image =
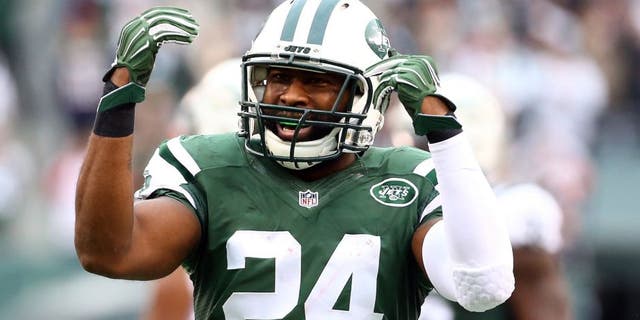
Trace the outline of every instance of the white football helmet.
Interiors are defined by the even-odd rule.
[[[378,82],[377,78],[366,74],[367,68],[388,57],[392,51],[386,32],[381,23],[368,7],[356,0],[286,0],[272,12],[247,53],[243,56],[243,94],[241,106],[241,133],[246,139],[245,146],[249,152],[274,159],[286,168],[297,170],[305,169],[323,161],[337,158],[343,152],[359,153],[366,150],[372,145],[376,133],[383,126],[383,114],[388,104],[388,94],[377,100],[377,106],[373,106],[373,95]],[[336,103],[332,111],[320,111],[288,106],[266,104],[262,102],[268,69],[275,66],[282,68],[291,68],[314,72],[340,74],[346,77],[336,101],[340,101],[343,95],[350,94],[351,99],[346,111],[338,112]],[[326,136],[314,141],[298,141],[296,133],[291,141],[282,140],[266,126],[270,120],[296,125],[296,129],[311,125],[333,128]],[[316,116],[329,114],[337,121],[319,121]],[[286,111],[295,117],[274,116],[275,111]]]
[[[455,112],[456,116],[461,123],[481,167],[489,177],[496,179],[500,176],[506,154],[505,150],[509,129],[506,115],[497,97],[484,85],[477,80],[469,76],[457,73],[449,73],[440,75],[440,85],[439,92],[451,100],[457,107]]]

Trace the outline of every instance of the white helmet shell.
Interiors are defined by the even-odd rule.
[[[262,53],[276,54],[283,53],[298,53],[308,55],[313,58],[337,62],[363,70],[378,62],[388,54],[390,44],[383,27],[371,10],[359,1],[353,0],[330,1],[312,0],[290,0],[284,2],[273,11],[263,28],[254,41],[252,46],[247,55]]]

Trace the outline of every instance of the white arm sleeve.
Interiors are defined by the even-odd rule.
[[[431,151],[438,180],[438,188],[442,197],[443,221],[435,224],[426,235],[423,245],[423,262],[428,275],[436,290],[446,298],[456,301],[467,310],[481,312],[495,307],[509,298],[514,288],[513,263],[513,254],[507,230],[497,208],[495,195],[478,165],[463,132],[447,140],[429,145]]]

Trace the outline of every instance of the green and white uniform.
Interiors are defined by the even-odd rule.
[[[441,216],[440,198],[435,186],[437,182],[429,153],[413,148],[372,148],[347,169],[316,181],[308,182],[297,179],[288,171],[269,159],[253,156],[244,151],[243,140],[232,134],[174,138],[162,144],[151,159],[145,171],[145,186],[136,193],[140,199],[170,196],[193,208],[202,225],[202,236],[199,247],[183,262],[194,284],[196,319],[417,319],[423,301],[431,286],[415,261],[411,249],[411,239],[416,228],[427,220]]]

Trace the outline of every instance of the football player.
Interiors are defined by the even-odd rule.
[[[442,75],[440,92],[445,95],[459,107],[456,113],[457,117],[464,126],[477,159],[494,188],[502,217],[507,225],[514,253],[515,290],[507,302],[489,311],[482,313],[471,313],[452,303],[443,303],[437,294],[430,294],[423,306],[423,310],[440,309],[440,313],[425,312],[420,320],[476,320],[489,319],[493,320],[520,319],[567,320],[572,319],[568,292],[558,256],[562,246],[562,213],[559,205],[551,194],[535,183],[510,181],[507,162],[507,139],[512,128],[500,103],[493,93],[478,81],[469,76],[449,73]]]
[[[241,128],[237,134],[201,135],[173,138],[161,144],[147,165],[144,185],[134,195],[130,167],[135,103],[144,100],[146,86],[160,45],[166,42],[189,43],[197,36],[198,24],[187,11],[167,6],[149,9],[123,27],[114,63],[104,78],[106,82],[77,189],[75,245],[79,259],[86,270],[112,278],[148,280],[166,276],[182,264],[194,284],[195,319],[417,319],[424,297],[432,288],[470,311],[483,311],[499,305],[510,296],[514,286],[512,250],[505,225],[499,217],[494,194],[473,155],[459,123],[454,117],[455,105],[437,91],[439,79],[432,58],[420,55],[401,55],[391,48],[381,21],[358,0],[286,0],[271,13],[243,60]],[[376,148],[371,146],[382,124],[390,95],[394,90],[411,118],[416,132],[428,140],[431,153],[413,148]]]

